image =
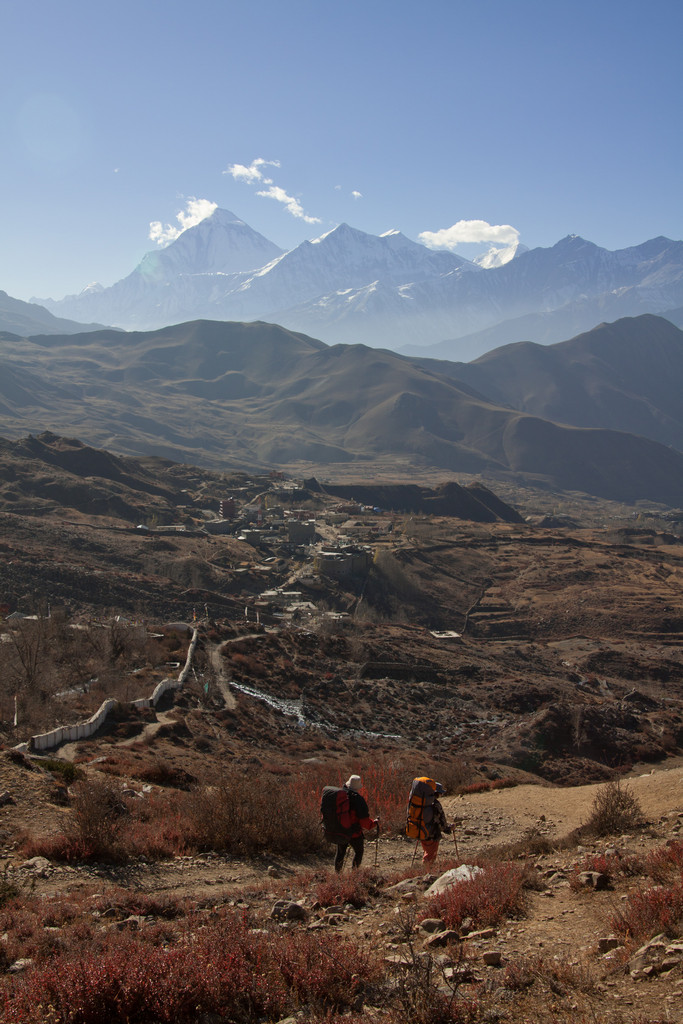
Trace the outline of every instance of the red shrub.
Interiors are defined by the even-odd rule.
[[[194,930],[176,945],[166,948],[150,945],[145,931],[132,935],[108,933],[100,949],[55,956],[48,964],[35,966],[18,979],[0,980],[0,1002],[4,1024],[129,1024],[193,1024],[204,1015],[215,1015],[236,1022],[249,1022],[264,1018],[276,1019],[303,1002],[316,1009],[340,1009],[350,1006],[361,987],[379,977],[380,967],[378,959],[349,941],[331,936],[265,934],[252,931],[243,919],[233,916]]]
[[[360,870],[342,874],[331,874],[323,881],[318,883],[315,888],[316,897],[322,906],[342,906],[348,903],[358,908],[365,906],[376,889],[374,881],[367,872]]]
[[[615,931],[631,937],[637,941],[648,939],[654,935],[663,932],[673,937],[680,936],[683,925],[683,885],[679,883],[672,886],[661,886],[633,894],[624,905],[612,916],[611,925]]]
[[[645,861],[644,872],[658,882],[667,881],[673,875],[683,873],[683,842],[679,840],[671,842],[665,846],[651,852]]]
[[[330,936],[323,942],[308,933],[287,936],[276,952],[278,966],[287,988],[295,994],[300,1004],[314,1004],[338,1008],[350,1005],[361,990],[370,981],[377,981],[381,973],[380,962],[377,957],[359,947],[353,942],[340,936]]]
[[[464,919],[469,917],[474,925],[479,927],[492,926],[508,918],[521,916],[525,910],[524,869],[516,864],[496,862],[485,866],[483,871],[470,880],[459,882],[431,898],[429,910],[425,916],[441,916],[449,928],[459,929]]]
[[[489,781],[483,781],[462,786],[457,787],[457,794],[464,795],[485,792],[514,787],[518,784],[515,780],[506,778]]]

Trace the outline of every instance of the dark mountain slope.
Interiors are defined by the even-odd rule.
[[[616,432],[565,428],[481,397],[473,387],[437,374],[395,354],[358,345],[333,347],[273,325],[191,322],[154,332],[123,334],[107,331],[69,337],[0,338],[0,360],[62,390],[49,407],[34,400],[10,405],[0,421],[1,433],[17,436],[43,429],[79,437],[96,446],[134,454],[154,454],[215,467],[284,465],[310,469],[341,462],[370,466],[378,460],[464,473],[517,474],[542,479],[556,487],[574,489],[622,500],[641,498],[683,505],[683,456],[657,444]]]
[[[494,401],[546,419],[578,426],[628,431],[683,450],[683,332],[663,318],[646,315],[600,326],[568,341],[551,346],[520,343],[495,350],[469,364],[420,363],[441,373],[466,382]]]
[[[508,422],[504,436],[504,449],[510,468],[525,475],[545,478],[564,490],[575,490],[606,497],[612,495],[623,501],[634,501],[647,494],[657,494],[659,500],[672,505],[680,505],[683,492],[683,454],[648,439],[616,431],[570,428],[532,417],[521,416]]]
[[[157,459],[153,465],[92,448],[76,440],[60,437],[47,432],[36,437],[31,435],[13,442],[0,436],[0,501],[6,511],[21,510],[28,504],[39,509],[53,504],[88,514],[111,515],[135,523],[156,512],[166,513],[187,501],[181,490],[182,483],[174,481],[165,471],[169,464]]]
[[[327,494],[349,499],[368,506],[376,506],[385,510],[429,514],[485,522],[500,521],[514,523],[524,522],[518,512],[481,484],[475,484],[464,487],[452,481],[433,489],[413,484],[369,484],[365,483],[327,484],[323,487],[314,480],[306,482],[309,489],[323,491]]]

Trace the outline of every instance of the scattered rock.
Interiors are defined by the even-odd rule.
[[[122,920],[114,922],[108,926],[111,931],[138,931],[145,922],[145,917],[142,915],[132,915]]]
[[[670,944],[666,935],[661,933],[639,948],[628,963],[628,973],[636,980],[654,976],[662,970],[661,963],[664,959]]]
[[[454,966],[444,968],[443,973],[445,979],[451,983],[474,983],[481,982],[482,978],[474,971],[471,965],[465,964],[459,964]]]
[[[440,876],[430,885],[425,892],[425,897],[430,897],[441,893],[459,882],[472,880],[476,875],[483,873],[483,869],[479,866],[463,864],[458,867],[451,869]]]
[[[592,888],[596,890],[603,890],[608,888],[609,884],[609,876],[601,872],[595,871],[584,871],[579,873],[578,880],[580,885],[587,888]]]
[[[404,953],[398,954],[389,954],[384,957],[384,963],[390,967],[406,969],[413,966],[414,961],[412,957]]]
[[[41,856],[37,856],[25,861],[21,864],[22,868],[33,870],[35,874],[41,877],[47,877],[49,871],[51,867],[50,861],[46,858]]]
[[[436,876],[430,875],[422,875],[402,880],[395,884],[386,888],[384,892],[390,894],[408,892],[413,892],[417,889],[425,889],[434,881]]]
[[[425,949],[442,948],[449,944],[460,940],[460,933],[452,929],[447,929],[433,933],[428,936],[424,942]]]
[[[623,941],[617,936],[611,935],[609,936],[598,938],[598,954],[604,954],[623,945]]]
[[[33,958],[19,958],[10,965],[8,969],[10,973],[19,973],[29,967],[33,964]]]
[[[487,950],[482,955],[483,962],[488,966],[500,967],[502,960],[502,951],[498,950]]]
[[[310,915],[306,907],[301,903],[293,901],[283,900],[279,900],[272,906],[270,917],[275,920],[284,921],[307,921]]]
[[[419,922],[418,929],[428,934],[444,931],[446,926],[443,920],[438,918],[427,918]]]
[[[463,940],[472,941],[481,940],[491,938],[496,935],[496,930],[491,927],[473,931],[463,935]]]

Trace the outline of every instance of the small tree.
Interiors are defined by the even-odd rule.
[[[42,675],[48,656],[48,636],[45,620],[39,618],[35,620],[21,619],[14,621],[8,634],[10,641],[10,659],[9,670],[14,676],[19,688],[31,691],[35,689]]]
[[[110,859],[119,859],[121,855],[119,847],[120,832],[127,810],[120,795],[107,780],[94,776],[77,783],[74,787],[72,804],[73,818],[70,830],[74,853],[78,857]]]

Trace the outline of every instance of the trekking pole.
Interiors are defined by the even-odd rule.
[[[413,865],[417,851],[419,842],[419,838],[418,838],[415,845],[412,858],[411,861],[411,867]]]
[[[378,844],[380,824],[379,814],[377,820],[375,843],[375,854],[374,865],[376,869],[378,860]]]
[[[455,822],[452,826],[452,832],[451,832],[455,846],[456,857],[459,861],[459,854],[457,841],[455,833]]]

